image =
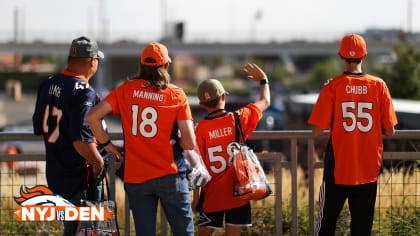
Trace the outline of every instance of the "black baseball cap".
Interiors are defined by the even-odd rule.
[[[91,58],[93,57],[99,59],[99,60],[104,59],[104,53],[101,51],[99,51],[98,45],[96,41],[85,36],[81,36],[73,40],[69,51],[69,56],[71,57],[86,58]]]

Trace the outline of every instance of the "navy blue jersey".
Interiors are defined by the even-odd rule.
[[[55,194],[61,195],[65,198],[69,198],[79,191],[87,186],[87,175],[86,160],[77,152],[73,146],[73,141],[79,141],[92,143],[96,141],[85,118],[86,114],[101,100],[95,91],[82,76],[64,70],[62,72],[51,77],[42,83],[38,91],[35,112],[32,119],[34,131],[34,135],[43,135],[46,149],[46,174],[48,185]],[[98,148],[103,157],[105,152],[103,147]]]

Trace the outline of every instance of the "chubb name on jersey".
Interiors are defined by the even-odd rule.
[[[133,93],[133,97],[136,98],[141,98],[151,100],[158,101],[162,102],[163,100],[163,94],[147,92],[145,91],[134,90]]]
[[[230,135],[234,135],[232,134],[232,130],[231,127],[224,127],[226,128],[221,128],[210,131],[209,132],[209,138],[211,139],[223,137]]]
[[[347,85],[346,88],[346,93],[349,94],[367,94],[368,92],[367,86],[357,86]]]

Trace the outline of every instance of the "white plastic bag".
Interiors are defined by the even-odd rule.
[[[262,199],[270,195],[272,191],[266,177],[263,169],[257,157],[251,148],[245,145],[241,144],[235,142],[232,149],[234,158],[234,162],[233,160],[235,170],[234,179],[234,196],[237,197],[248,200],[257,200]]]
[[[208,182],[210,181],[211,177],[203,161],[201,156],[197,151],[193,150],[187,150],[186,153],[185,158],[187,162],[187,163],[191,168],[191,172],[188,173],[189,186],[190,190],[193,190],[197,188],[202,187]]]
[[[116,207],[115,202],[111,200],[107,200],[99,202],[92,202],[84,200],[82,205],[90,207],[103,207],[105,211],[109,211],[113,214],[105,221],[79,221],[78,224],[75,236],[120,236],[117,226],[116,221]]]

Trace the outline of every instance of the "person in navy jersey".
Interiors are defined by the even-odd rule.
[[[85,118],[86,114],[101,101],[95,90],[90,86],[89,81],[96,72],[100,60],[104,59],[104,54],[99,50],[96,41],[83,36],[73,40],[69,52],[67,68],[52,76],[42,83],[38,90],[36,105],[32,120],[35,135],[43,135],[46,151],[46,174],[48,186],[54,193],[60,195],[76,205],[80,205],[80,200],[85,199],[99,202],[102,190],[101,180],[107,154],[103,146],[97,143]],[[77,222],[64,221],[64,235],[75,235]]]

